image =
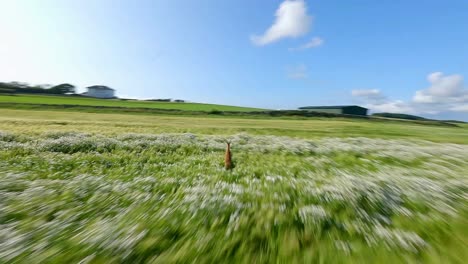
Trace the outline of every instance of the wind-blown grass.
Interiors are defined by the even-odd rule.
[[[468,206],[468,145],[439,143],[422,140],[373,139],[364,137],[311,139],[243,134],[228,135],[170,134],[126,134],[104,135],[65,131],[41,133],[0,133],[0,262],[85,262],[172,263],[176,262],[219,263],[323,262],[327,263],[368,262],[408,262],[461,263],[467,258],[466,247]],[[227,138],[231,141],[236,168],[232,171],[223,170],[224,142]]]
[[[359,137],[389,139],[421,139],[444,143],[455,143],[468,144],[468,124],[459,124],[459,127],[447,127],[417,124],[409,122],[378,121],[338,118],[333,119],[325,118],[316,118],[305,120],[255,119],[224,117],[196,117],[147,115],[83,113],[54,111],[33,111],[1,109],[0,114],[0,130],[16,133],[40,133],[52,131],[95,133],[99,134],[116,135],[128,133],[150,134],[165,133],[186,133],[220,135],[231,135],[245,132],[250,134],[284,136],[316,139],[326,137]]]

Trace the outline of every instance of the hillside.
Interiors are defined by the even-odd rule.
[[[417,120],[430,120],[423,117],[413,115],[397,113],[375,113],[371,116],[380,117],[391,118],[398,119]]]
[[[90,106],[117,107],[138,108],[163,109],[169,109],[191,111],[234,111],[243,112],[260,111],[263,109],[253,108],[213,104],[191,103],[157,102],[151,101],[128,100],[112,99],[100,99],[83,97],[61,96],[35,95],[0,95],[0,103],[34,104],[49,105],[67,105]]]

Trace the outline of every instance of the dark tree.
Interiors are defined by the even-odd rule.
[[[47,89],[49,93],[56,94],[62,94],[71,93],[75,93],[76,89],[75,86],[67,83],[63,83],[65,84],[60,84]]]

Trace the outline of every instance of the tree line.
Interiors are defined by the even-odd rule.
[[[0,82],[0,94],[39,94],[62,95],[70,95],[68,94],[76,95],[77,90],[75,86],[69,83],[65,83],[53,86],[54,85],[31,85],[26,83],[16,82]],[[177,99],[147,99],[143,101],[167,102],[171,102],[182,103],[186,102],[185,100]],[[135,100],[133,99],[121,99],[122,100]]]
[[[30,85],[26,83],[14,82],[5,83],[0,81],[0,93],[7,94],[54,94],[58,95],[71,94],[76,94],[76,87],[71,84],[65,83],[53,86],[49,85]]]

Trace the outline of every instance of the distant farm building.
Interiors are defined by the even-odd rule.
[[[348,106],[315,106],[301,107],[298,109],[302,110],[315,112],[319,112],[337,114],[357,115],[362,116],[366,116],[368,111],[368,109],[366,108],[354,105],[350,105]]]
[[[96,85],[97,86],[93,86],[87,87],[88,91],[83,94],[83,95],[91,97],[99,98],[103,98],[107,99],[111,98],[115,98],[115,90],[106,86],[102,86]]]

